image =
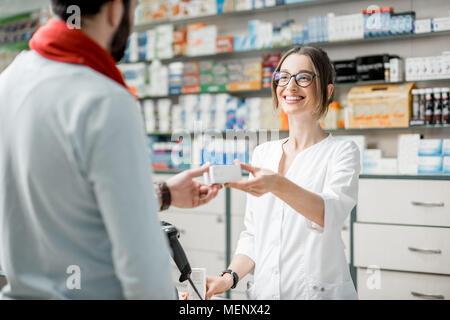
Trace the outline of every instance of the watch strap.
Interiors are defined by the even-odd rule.
[[[171,195],[170,190],[165,182],[161,182],[163,183],[158,183],[158,196],[160,199],[160,203],[161,203],[160,207],[160,211],[166,210],[170,207],[171,203]]]
[[[239,281],[239,275],[238,277],[237,273],[230,269],[227,269],[221,273],[220,276],[222,276],[226,273],[228,273],[232,275],[233,279],[233,284],[231,288],[232,289],[236,288],[237,285]]]

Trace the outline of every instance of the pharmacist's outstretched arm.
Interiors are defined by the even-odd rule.
[[[228,272],[222,276],[207,276],[206,289],[206,300],[211,299],[213,295],[221,294],[228,290],[232,287],[233,283],[233,277]],[[254,261],[247,256],[243,254],[236,254],[233,258],[231,263],[228,269],[230,269],[237,273],[239,280],[243,279],[246,275],[254,269],[255,265]]]
[[[180,208],[194,208],[203,205],[207,203],[217,196],[219,190],[222,189],[222,185],[206,185],[193,179],[202,176],[204,172],[208,172],[210,164],[207,164],[199,168],[186,170],[170,178],[166,183],[170,191],[171,199],[171,205]]]
[[[254,179],[226,183],[225,186],[238,189],[251,194],[254,196],[259,197],[268,192],[272,193],[286,203],[296,211],[300,213],[308,219],[322,227],[324,226],[324,201],[322,197],[299,186],[283,176],[270,170],[255,167],[245,164],[236,162],[241,165],[241,168],[250,172],[254,177]]]

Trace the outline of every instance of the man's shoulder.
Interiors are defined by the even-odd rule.
[[[16,63],[23,66],[28,65],[29,71],[35,74],[35,76],[47,86],[51,86],[62,93],[79,97],[88,95],[99,98],[113,96],[129,96],[130,100],[133,98],[126,88],[104,75],[94,70],[87,66],[60,62],[51,60],[43,57],[33,51],[23,52]]]

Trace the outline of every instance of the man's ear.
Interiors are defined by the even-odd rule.
[[[121,22],[124,10],[124,6],[122,0],[113,0],[105,3],[105,9],[107,13],[108,24],[113,28],[117,28]]]
[[[332,96],[334,89],[334,85],[332,84],[328,84],[328,88],[327,86],[328,92],[328,100],[330,100]]]

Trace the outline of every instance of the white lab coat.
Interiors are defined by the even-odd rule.
[[[344,251],[344,246],[341,236],[341,230],[344,222],[357,202],[358,180],[360,169],[360,154],[355,142],[337,139],[330,134],[327,138],[299,153],[286,174],[286,178],[306,189],[319,195],[324,199],[325,209],[324,226],[323,228],[309,220],[271,193],[258,197],[248,194],[245,218],[245,230],[241,233],[235,253],[245,254],[255,262],[254,284],[249,290],[249,294],[252,299],[357,299],[357,295],[351,278]],[[282,144],[286,139],[264,143],[255,149],[252,161],[253,166],[265,168],[277,172],[282,153]]]

